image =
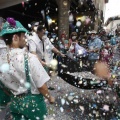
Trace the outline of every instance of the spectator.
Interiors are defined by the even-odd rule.
[[[93,70],[94,63],[98,60],[99,60],[100,56],[100,50],[102,47],[103,42],[96,36],[97,32],[93,30],[93,31],[90,32],[91,36],[91,37],[88,43],[88,50],[89,54],[88,59],[90,61],[90,65]]]

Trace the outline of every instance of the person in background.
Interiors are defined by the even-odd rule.
[[[106,31],[103,29],[102,28],[99,32],[98,36],[100,40],[101,39],[102,41],[106,41],[107,40]]]
[[[76,32],[72,32],[70,36],[70,42],[71,40],[70,45],[68,52],[67,51],[67,55],[71,58],[74,59],[75,49],[75,45],[78,40],[77,41],[78,38],[76,37],[78,37]]]
[[[66,54],[66,53],[70,46],[71,42],[70,38],[68,41],[66,38],[67,37],[65,33],[63,33],[62,32],[60,41],[58,41],[59,50],[63,53]]]
[[[36,35],[36,39],[31,39],[29,42],[29,51],[34,54],[38,56],[39,59],[43,61],[46,65],[50,63],[51,61],[52,59],[53,61],[53,53],[55,53],[63,57],[64,57],[64,54],[63,54],[57,49],[53,46],[49,39],[45,34],[45,30],[43,26],[38,26]]]
[[[88,54],[88,59],[90,62],[90,69],[93,69],[93,67],[96,61],[99,60],[100,56],[100,50],[102,47],[103,42],[96,36],[97,32],[94,30],[90,32],[91,36],[90,35],[90,39],[88,43],[88,50],[89,56]]]
[[[61,56],[61,57],[65,57],[65,55],[58,50],[58,49],[54,47],[52,43],[51,43],[49,39],[45,34],[45,28],[42,26],[38,26],[36,35],[35,34],[35,39],[30,39],[29,42],[29,51],[33,54],[37,55],[37,56],[41,63],[41,59],[43,64],[44,63],[43,65],[45,69],[48,73],[50,76],[51,74],[50,72],[51,68],[51,62],[53,59],[53,53],[54,53]],[[53,87],[49,87],[50,90],[54,90],[54,89]],[[54,67],[57,68],[57,65]]]
[[[8,68],[2,71],[1,71],[0,75],[1,81],[11,92],[11,97],[10,110],[12,115],[12,119],[14,120],[18,120],[23,119],[27,120],[29,119],[34,120],[38,118],[41,120],[44,120],[44,118],[47,114],[47,110],[46,105],[44,101],[44,97],[47,98],[50,103],[54,103],[55,99],[51,96],[46,85],[46,83],[50,78],[46,72],[36,56],[32,54],[27,52],[23,49],[21,48],[24,48],[26,43],[25,41],[26,37],[25,38],[25,33],[28,32],[22,25],[19,21],[16,21],[12,18],[8,18],[3,27],[0,33],[0,37],[1,35],[8,46],[9,46],[7,58],[5,54],[0,54],[0,63],[3,65],[5,64]],[[5,60],[3,60],[1,58],[2,55]]]
[[[28,47],[30,52],[31,46],[33,44],[33,48],[35,43],[34,42],[36,42],[38,38],[38,36],[37,36],[37,29],[39,25],[39,22],[34,21],[31,23],[31,29],[32,30],[30,34],[28,34],[26,36],[28,40]],[[38,58],[42,65],[45,67],[47,67],[47,64],[44,61],[42,61],[42,59],[39,58],[37,55]],[[33,42],[33,41],[35,41]]]
[[[41,59],[44,67],[44,65],[47,66],[53,58],[52,52],[53,54],[53,52],[59,55],[64,56],[60,51],[53,46],[49,39],[45,34],[45,30],[43,26],[38,26],[37,28],[37,32],[35,34],[34,38],[30,39],[29,40],[29,51],[34,54],[37,55],[41,63]]]
[[[10,103],[10,98],[9,93],[6,92],[4,88],[4,86],[0,81],[0,108],[5,108],[5,106],[6,106],[9,101]],[[7,58],[7,48],[7,47],[2,37],[0,37],[0,55],[5,55],[6,55]],[[3,24],[5,23],[5,21],[1,16],[0,19],[0,32],[1,32]],[[1,57],[1,58],[3,61],[7,59],[2,56]],[[2,67],[1,61],[0,63],[0,67]]]
[[[75,58],[76,57],[79,57],[77,58],[81,57],[85,55],[87,51],[84,49],[86,48],[84,48],[78,44],[78,39],[76,31],[75,33],[74,31],[71,35],[71,41],[72,39],[71,45],[68,52],[68,56],[73,59]],[[74,58],[74,54],[75,56]]]

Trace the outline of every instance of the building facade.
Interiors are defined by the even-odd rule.
[[[97,32],[98,31],[102,28],[104,21],[105,13],[106,7],[106,3],[110,2],[108,1],[110,0],[93,0],[93,2],[95,6],[96,10],[95,19],[95,24],[94,28]]]

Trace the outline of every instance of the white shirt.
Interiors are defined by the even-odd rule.
[[[41,39],[40,41],[40,39],[36,33],[34,32],[32,37],[31,35],[29,39],[28,37],[29,41],[28,39],[29,47],[29,51],[32,52],[36,52],[36,53],[40,59],[46,59],[44,60],[48,63],[50,63],[50,62],[53,58],[52,50],[54,47],[51,42],[50,42],[48,37],[45,37],[43,41],[44,41],[44,51],[43,48],[43,44]]]
[[[6,61],[7,58],[7,47],[4,41],[5,40],[0,40],[0,56],[3,61]],[[2,64],[1,62],[0,65]],[[6,57],[4,57],[5,55]]]
[[[11,89],[11,91],[14,95],[18,95],[24,93],[28,92],[27,91],[26,85],[26,81],[27,83],[26,78],[24,64],[24,55],[26,51],[23,49],[19,49],[20,48],[16,49],[11,49],[9,53],[9,57],[10,61],[9,66],[9,71],[4,73],[0,73],[0,77],[3,84],[10,89]],[[28,57],[30,73],[31,85],[31,90],[32,94],[39,94],[38,88],[42,87],[50,78],[39,61],[36,56],[37,55],[34,55],[30,53],[28,53]],[[2,65],[8,61],[3,61],[0,55],[0,61],[2,64]]]

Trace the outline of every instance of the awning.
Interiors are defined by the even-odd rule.
[[[16,5],[25,1],[26,0],[0,0],[0,9],[6,8],[11,6]]]

